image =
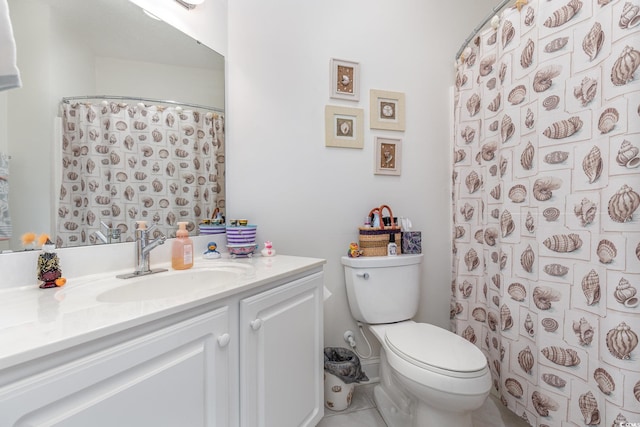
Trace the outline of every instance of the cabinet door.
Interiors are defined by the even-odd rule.
[[[290,427],[315,426],[323,416],[323,372],[322,273],[317,273],[242,300],[240,304],[240,353],[241,427]]]
[[[50,426],[63,427],[93,427],[190,426],[229,427],[229,335],[229,318],[227,306],[128,341],[103,351],[66,363],[37,375],[0,388],[0,425],[22,427]]]

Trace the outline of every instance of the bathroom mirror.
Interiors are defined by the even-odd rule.
[[[59,194],[61,153],[61,121],[59,117],[59,104],[63,97],[94,95],[113,95],[167,100],[212,107],[219,111],[224,111],[224,57],[162,21],[154,19],[128,0],[8,0],[17,48],[18,63],[24,87],[0,93],[0,153],[10,154],[9,202],[13,232],[11,240],[0,240],[0,250],[22,250],[20,236],[26,232],[56,234],[56,203]],[[136,104],[137,100],[121,101]],[[106,78],[107,73],[118,77]]]

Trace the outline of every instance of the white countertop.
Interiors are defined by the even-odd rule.
[[[219,285],[168,296],[152,296],[147,299],[119,302],[103,302],[98,298],[106,292],[118,287],[134,284],[138,279],[116,279],[115,275],[131,271],[115,271],[98,275],[68,278],[65,287],[49,289],[40,289],[34,285],[0,290],[0,370],[67,348],[201,305],[219,300],[262,285],[320,267],[325,263],[322,259],[277,255],[273,257],[262,257],[210,260],[196,259],[194,268],[180,272],[172,271],[169,265],[157,264],[152,268],[168,268],[170,272],[151,275],[158,277],[169,274],[182,274],[219,266],[242,267],[242,273],[235,279]]]

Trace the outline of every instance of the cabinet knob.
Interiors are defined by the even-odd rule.
[[[224,333],[217,338],[218,343],[220,347],[225,347],[229,344],[230,340],[230,336],[228,333]]]
[[[250,322],[250,325],[253,330],[256,331],[260,329],[263,323],[262,319],[258,318]]]

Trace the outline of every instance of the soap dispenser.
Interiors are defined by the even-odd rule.
[[[186,229],[187,222],[178,222],[178,229],[176,232],[176,238],[173,243],[172,250],[172,268],[178,270],[182,270],[190,268],[193,266],[193,242],[189,237],[188,232]]]

